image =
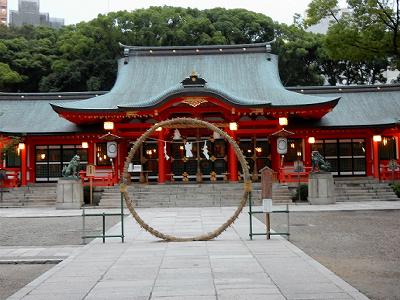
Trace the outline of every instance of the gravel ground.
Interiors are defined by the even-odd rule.
[[[74,217],[56,217],[34,218],[0,218],[0,246],[43,246],[66,245],[78,245],[82,244],[82,216]],[[95,232],[100,233],[102,230],[102,217],[86,217],[86,224],[87,232],[91,233]],[[106,225],[107,229],[111,227],[120,221],[120,217],[116,216],[108,216],[106,219]]]
[[[31,281],[39,276],[43,273],[55,266],[50,264],[34,265],[23,265],[0,265],[0,299],[5,299],[22,288]]]
[[[400,211],[339,211],[337,212],[314,212],[310,213],[294,212],[290,214],[290,241],[298,247],[366,295],[372,299],[400,299]],[[284,225],[286,221],[283,215],[276,214],[271,220],[272,228],[276,230],[286,230]]]
[[[76,217],[59,217],[25,218],[0,218],[0,246],[44,246],[67,245],[78,245],[82,244],[82,216]],[[14,265],[0,264],[0,299],[5,299],[42,274],[54,266],[51,264],[22,264]],[[86,220],[86,227],[89,233],[97,233],[102,231],[102,221],[101,217],[88,217]],[[119,216],[110,216],[106,218],[106,225],[107,229],[111,227],[120,221]],[[88,238],[87,242],[91,241]]]

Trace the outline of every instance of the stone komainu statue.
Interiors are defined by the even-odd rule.
[[[78,174],[80,162],[80,158],[79,155],[75,155],[66,167],[65,165],[62,171],[62,176],[66,178],[78,178]]]
[[[331,168],[330,163],[325,161],[321,154],[317,151],[312,151],[311,159],[312,161],[312,168],[311,172],[329,172]]]

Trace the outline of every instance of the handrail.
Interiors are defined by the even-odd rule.
[[[117,183],[113,172],[112,171],[98,172],[97,170],[95,176],[91,177],[90,177],[86,175],[86,171],[83,170],[79,172],[79,173],[82,183],[83,186],[89,186],[90,184],[90,180],[92,181],[92,185],[101,187],[102,186],[112,186],[116,183]]]
[[[19,168],[5,168],[1,170],[5,170],[6,174],[6,177],[4,181],[3,179],[2,186],[2,187],[9,188],[11,188],[18,187],[19,183],[19,175],[20,171]]]
[[[279,178],[279,182],[283,183],[292,182],[307,182],[308,180],[309,174],[311,171],[312,167],[303,167],[303,171],[301,172],[295,172],[295,170],[294,166],[286,166],[281,168],[280,167],[278,176]]]
[[[379,169],[380,167],[379,173],[380,171],[380,180],[385,180],[383,181],[390,180],[400,180],[400,165],[399,163],[397,168],[393,170],[389,167],[389,163],[385,163],[387,164],[380,164]]]

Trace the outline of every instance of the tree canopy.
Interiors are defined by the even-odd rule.
[[[306,26],[316,24],[325,18],[331,18],[331,24],[325,37],[324,48],[327,56],[343,68],[343,72],[349,72],[345,76],[348,84],[359,83],[368,83],[383,82],[382,70],[386,70],[388,65],[394,68],[400,68],[400,42],[399,38],[400,12],[399,10],[400,0],[347,0],[347,10],[344,12],[338,9],[338,0],[313,0],[309,5],[305,22]]]
[[[121,11],[99,16],[91,21],[63,27],[57,30],[52,28],[27,26],[17,27],[6,27],[0,24],[0,87],[1,91],[30,92],[102,90],[109,90],[114,84],[117,68],[116,60],[121,54],[118,42],[129,45],[148,46],[198,45],[254,43],[278,39],[273,46],[273,52],[280,55],[280,71],[284,85],[320,85],[326,77],[330,83],[335,85],[349,66],[356,71],[351,76],[355,77],[355,73],[369,74],[371,69],[377,70],[377,77],[386,60],[379,59],[382,52],[372,52],[368,60],[362,59],[363,55],[351,50],[335,50],[335,44],[341,31],[345,32],[345,39],[351,40],[353,27],[346,27],[342,22],[330,30],[327,36],[313,34],[306,32],[301,24],[289,26],[275,22],[267,16],[242,9],[230,9],[218,8],[203,10],[163,6],[131,11]],[[310,14],[309,24],[325,16],[329,10],[333,10],[336,1],[313,0],[322,3],[329,2],[328,7],[319,7],[318,14]],[[376,40],[381,28],[377,26],[365,33],[355,32],[359,35],[370,35],[370,41]],[[348,81],[358,83],[364,79]],[[366,2],[361,0],[351,2]],[[389,36],[384,40],[389,42]]]

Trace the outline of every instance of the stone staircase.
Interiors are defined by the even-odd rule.
[[[287,185],[283,185],[278,183],[274,183],[273,185],[272,192],[272,199],[274,204],[285,204],[292,203],[292,195]]]
[[[340,202],[371,201],[395,201],[400,200],[393,191],[391,187],[386,183],[380,182],[374,178],[366,177],[352,177],[350,178],[335,178],[336,201]]]
[[[57,197],[56,188],[56,184],[36,184],[32,186],[22,187],[16,188],[4,189],[2,201],[0,198],[0,207],[34,207],[55,206],[56,201]]]
[[[149,185],[129,185],[128,192],[136,207],[209,207],[232,206],[237,206],[241,199],[243,192],[243,183],[205,183],[199,184],[193,183],[181,184]],[[118,207],[120,204],[120,199],[119,186],[105,188],[102,194],[99,207],[104,208]],[[255,205],[260,205],[261,201],[261,190],[259,182],[253,185],[252,199]]]

